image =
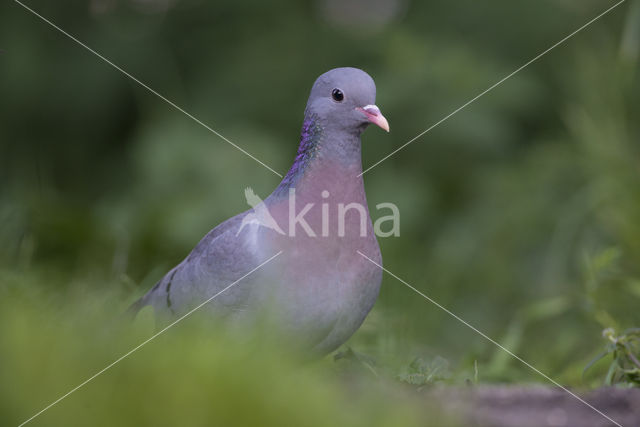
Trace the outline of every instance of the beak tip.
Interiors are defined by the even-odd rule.
[[[390,131],[390,127],[387,120],[382,116],[379,117],[383,118],[374,124],[376,124],[382,129],[386,131],[388,134]]]

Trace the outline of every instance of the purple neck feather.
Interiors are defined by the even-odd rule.
[[[317,155],[320,144],[322,140],[323,130],[316,115],[311,113],[306,112],[301,132],[300,143],[296,157],[292,166],[278,187],[273,194],[288,194],[288,189],[295,186],[295,185],[311,162]]]

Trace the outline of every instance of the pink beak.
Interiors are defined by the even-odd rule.
[[[385,117],[381,114],[380,109],[375,105],[369,105],[362,107],[358,107],[355,109],[365,114],[369,122],[374,124],[378,126],[388,132],[390,130],[388,122]]]

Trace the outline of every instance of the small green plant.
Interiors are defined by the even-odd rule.
[[[449,369],[449,362],[445,359],[437,355],[432,361],[426,361],[419,357],[413,360],[405,371],[398,375],[397,374],[397,379],[412,385],[423,386],[432,384],[446,380],[451,378],[451,373]]]
[[[603,331],[603,337],[608,341],[605,351],[600,354],[586,366],[585,372],[597,362],[611,354],[612,361],[606,376],[605,381],[605,385],[624,384],[631,386],[640,387],[640,328],[635,328],[629,329],[617,336],[613,328],[608,328]]]

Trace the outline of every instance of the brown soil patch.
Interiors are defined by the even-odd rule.
[[[476,386],[465,389],[437,388],[428,392],[431,398],[440,402],[447,411],[460,416],[465,424],[470,426],[521,427],[606,427],[616,425],[594,410],[560,388],[542,387],[484,386]],[[584,393],[571,390],[590,404],[624,427],[640,427],[640,389],[625,389],[608,387]]]

